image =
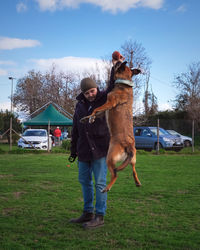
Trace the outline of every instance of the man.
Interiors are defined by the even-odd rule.
[[[56,145],[60,145],[60,143],[61,131],[59,127],[57,127],[54,131],[54,135],[55,143]]]
[[[81,183],[84,202],[83,214],[79,218],[69,220],[73,223],[83,223],[84,228],[96,228],[104,224],[104,216],[106,211],[107,193],[102,193],[102,191],[106,185],[106,178],[107,172],[106,157],[109,145],[109,131],[106,122],[105,116],[96,119],[94,123],[88,123],[84,124],[80,123],[80,119],[91,114],[94,109],[104,104],[107,99],[107,94],[114,88],[114,69],[112,69],[111,79],[108,87],[106,91],[100,91],[94,81],[90,78],[83,78],[80,85],[82,93],[77,97],[78,102],[76,106],[73,122],[71,149],[71,155],[69,159],[72,163],[78,155],[79,181]],[[112,61],[114,66],[118,61],[122,60],[120,53],[115,51],[112,55]],[[94,194],[92,178],[92,174],[94,174],[96,194],[96,203],[94,208],[93,204],[94,198]]]
[[[107,98],[107,94],[113,87],[111,84],[106,91],[100,91],[94,81],[90,78],[83,78],[80,85],[82,93],[77,97],[78,102],[76,106],[73,122],[71,148],[71,155],[69,159],[72,163],[78,155],[79,178],[82,188],[84,203],[83,213],[79,218],[69,220],[73,223],[83,223],[84,228],[96,228],[104,224],[104,216],[106,211],[107,193],[103,193],[101,192],[106,185],[106,178],[107,172],[106,157],[109,145],[109,133],[105,116],[96,119],[92,124],[88,123],[84,124],[80,123],[80,119],[91,114],[94,109],[104,104]],[[93,206],[94,196],[92,174],[94,175],[95,183],[96,198],[95,211]]]

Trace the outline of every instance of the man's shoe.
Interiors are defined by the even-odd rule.
[[[100,227],[104,225],[104,219],[103,215],[95,215],[95,218],[92,220],[88,222],[83,224],[83,227],[86,229],[94,229]]]
[[[93,213],[83,212],[83,214],[78,218],[73,218],[68,222],[73,223],[81,223],[88,222],[94,219],[94,214]]]

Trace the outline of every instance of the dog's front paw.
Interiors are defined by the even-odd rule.
[[[91,116],[89,119],[89,123],[93,123],[94,122],[96,117],[95,116]]]
[[[106,187],[100,192],[103,193],[110,191],[111,190]]]
[[[81,124],[82,123],[84,123],[89,122],[87,121],[91,118],[87,116],[80,119]]]

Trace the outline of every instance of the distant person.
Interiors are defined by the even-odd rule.
[[[54,131],[54,135],[55,145],[60,145],[60,143],[61,131],[59,127],[57,127]]]
[[[62,132],[62,135],[63,139],[67,139],[68,138],[68,134],[67,130],[66,130]]]
[[[50,133],[52,141],[53,146],[54,144],[54,134],[52,130],[53,129],[50,129]]]

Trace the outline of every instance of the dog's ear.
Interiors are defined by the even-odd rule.
[[[118,61],[115,65],[115,72],[117,72],[119,70],[125,70],[125,67],[127,63],[127,61],[122,62]]]
[[[141,70],[139,69],[131,69],[132,73],[132,77],[133,75],[137,75],[141,73]]]
[[[127,61],[123,61],[125,62],[121,63],[120,68],[125,69],[125,67],[127,63]]]
[[[120,67],[122,63],[119,61],[115,64],[114,69],[114,71],[117,72]]]

